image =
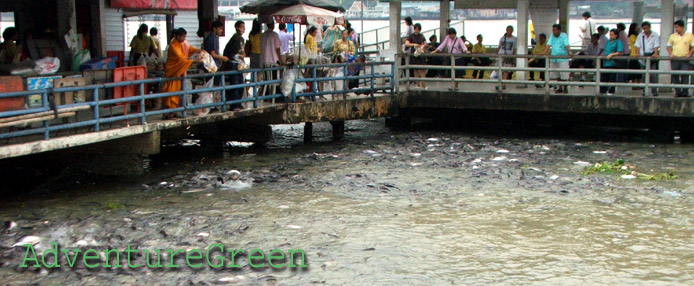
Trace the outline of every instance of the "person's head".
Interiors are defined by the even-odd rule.
[[[468,41],[467,40],[464,34],[463,36],[462,34],[461,38],[463,41],[464,42]]]
[[[158,34],[158,29],[156,27],[152,27],[150,30],[150,32],[149,32],[151,36],[156,37]]]
[[[683,20],[676,20],[678,21],[674,22],[674,27],[675,31],[679,34],[683,34],[685,30],[685,28],[684,30],[685,25]]]
[[[634,35],[638,35],[640,31],[639,25],[635,23],[631,23],[630,25],[628,34],[629,36]]]
[[[478,34],[476,38],[479,43],[482,43],[483,39],[483,38],[482,34]]]
[[[647,21],[644,21],[641,25],[642,29],[645,34],[650,35],[652,31],[651,28],[651,23]]]
[[[137,32],[137,34],[139,37],[143,37],[144,36],[148,33],[149,29],[148,25],[144,24],[141,24]]]
[[[8,27],[2,32],[3,41],[7,42],[16,41],[18,36],[17,29],[14,27]]]
[[[177,41],[182,42],[183,42],[186,40],[187,32],[184,28],[179,28],[175,30],[174,31],[174,37]]]
[[[562,29],[562,28],[560,24],[554,24],[552,27],[552,32],[555,37],[559,37],[561,33]]]
[[[211,25],[212,31],[216,36],[220,36],[222,34],[223,30],[223,24],[221,21],[217,20],[215,20]]]
[[[599,42],[599,40],[601,36],[599,33],[594,33],[593,35],[592,33],[591,39],[591,43],[595,45],[597,45]]]
[[[617,26],[617,30],[621,32],[622,31],[626,30],[626,25],[623,23],[618,23]]]
[[[508,36],[512,36],[514,30],[513,26],[510,25],[506,27],[506,35]]]
[[[540,44],[544,44],[545,43],[547,38],[546,39],[546,34],[542,33],[538,36],[538,39]]]
[[[591,17],[591,13],[589,11],[585,11],[584,13],[583,11],[582,17],[587,20],[587,19]]]
[[[343,59],[342,55],[336,55],[334,58],[334,63],[344,63],[344,59]]]
[[[453,40],[457,37],[457,31],[453,28],[448,28],[447,33],[449,37]]]
[[[286,31],[287,27],[285,23],[280,23],[278,27],[280,31]]]
[[[245,23],[243,21],[239,20],[235,23],[235,25],[234,26],[238,34],[242,35],[245,31]]]
[[[307,37],[308,35],[312,35],[310,36],[315,37],[318,31],[317,27],[313,26],[311,26],[307,31],[307,33],[304,38],[304,43],[306,43]]]
[[[365,57],[363,54],[361,55],[359,55],[356,60],[356,62],[361,63],[365,63],[366,58]]]
[[[407,26],[411,26],[413,25],[413,21],[411,17],[407,16],[409,17],[405,17],[404,19],[405,23]]]
[[[611,29],[609,34],[609,38],[612,40],[616,40],[617,39],[619,34],[619,30],[617,29]]]
[[[262,29],[261,24],[258,20],[257,18],[253,20],[252,24],[252,28],[249,34],[250,35],[252,36],[257,34],[261,32]]]
[[[606,29],[605,27],[601,25],[601,27],[600,25],[597,29],[598,34],[602,36],[603,35],[606,33]]]
[[[273,31],[275,26],[275,23],[271,21],[271,22],[266,23],[267,30],[269,31]]]
[[[347,41],[349,37],[350,32],[348,31],[350,30],[345,29],[344,31],[343,29],[341,36],[342,34],[342,40]]]
[[[413,25],[414,30],[415,34],[419,34],[421,32],[422,28],[421,24],[419,23],[417,23]]]
[[[436,43],[437,41],[437,37],[435,34],[429,37],[429,41],[432,43]]]

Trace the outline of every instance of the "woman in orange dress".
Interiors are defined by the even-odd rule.
[[[188,58],[193,55],[199,53],[199,50],[191,46],[186,40],[187,33],[185,29],[181,28],[174,31],[174,38],[171,42],[168,48],[167,58],[165,72],[165,78],[186,76],[186,72],[193,63],[200,63],[200,60],[192,60]],[[182,80],[174,80],[172,81],[166,81],[162,88],[162,92],[173,92],[180,91],[182,87]],[[180,107],[181,96],[171,96],[164,98],[163,102],[164,106],[169,109]],[[164,116],[165,119],[178,117],[177,113],[171,113]]]

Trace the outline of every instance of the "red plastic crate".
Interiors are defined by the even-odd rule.
[[[134,66],[130,67],[126,67],[116,68],[113,74],[114,78],[114,82],[119,82],[141,80],[146,79],[147,75],[147,71],[145,66]],[[140,94],[139,85],[127,85],[129,86],[117,87],[114,88],[114,98],[119,98],[135,96]],[[139,110],[140,100],[135,102],[122,103],[123,105],[127,104],[131,104],[136,105]],[[126,107],[124,113],[127,114],[127,109]]]
[[[18,76],[2,76],[0,79],[0,93],[5,92],[15,92],[24,90],[24,86],[22,78]],[[24,97],[13,97],[9,98],[0,98],[0,111],[20,110],[24,108]]]

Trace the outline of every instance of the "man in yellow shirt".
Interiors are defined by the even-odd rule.
[[[483,55],[487,53],[487,49],[482,42],[483,41],[483,37],[480,33],[477,37],[477,42],[472,48],[472,54],[479,54]],[[481,56],[482,57],[476,57],[472,59],[474,65],[479,66],[489,66],[490,62],[489,58]],[[472,76],[473,78],[482,79],[484,78],[485,70],[474,70]]]
[[[538,36],[539,42],[535,46],[532,51],[532,55],[537,56],[541,56],[545,54],[544,52],[547,48],[546,35],[543,33]],[[528,61],[528,66],[534,68],[544,68],[546,63],[544,58],[533,58]],[[544,71],[540,71],[540,80],[545,81],[545,75]],[[534,80],[534,76],[535,72],[530,72],[529,80]]]
[[[690,70],[691,66],[690,67],[689,59],[692,55],[694,44],[694,35],[691,33],[685,33],[684,22],[685,21],[679,20],[674,23],[675,34],[674,32],[669,38],[667,46],[667,50],[671,59],[671,69],[674,71]],[[672,84],[689,84],[689,75],[672,75]],[[676,97],[688,97],[688,89],[684,88],[676,88]]]

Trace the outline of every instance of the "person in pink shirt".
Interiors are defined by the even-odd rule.
[[[453,28],[449,28],[447,31],[447,36],[444,41],[440,44],[436,50],[432,51],[431,55],[440,52],[455,54],[465,54],[469,53],[469,52],[464,44],[463,40],[457,37],[457,31]],[[455,66],[466,66],[467,62],[466,58],[461,57],[457,57],[455,60]],[[465,75],[465,70],[460,70],[456,69],[455,73],[455,77],[459,78],[463,78]],[[455,82],[453,90],[457,90],[458,86],[458,82]],[[444,58],[444,64],[446,61]]]
[[[261,60],[262,68],[267,68],[276,67],[279,65],[284,65],[284,61],[281,50],[281,42],[279,36],[279,34],[274,31],[275,22],[266,23],[267,31],[263,33],[260,38],[261,56]],[[279,71],[274,71],[270,72],[265,72],[265,80],[274,80],[279,78]],[[267,95],[277,94],[277,90],[271,90],[265,93]]]

